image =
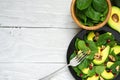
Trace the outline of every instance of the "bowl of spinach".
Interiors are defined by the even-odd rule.
[[[104,26],[107,22],[110,16],[111,12],[111,4],[110,0],[72,0],[71,7],[71,15],[75,23],[81,28],[88,30],[96,30]]]

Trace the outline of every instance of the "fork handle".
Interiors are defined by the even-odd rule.
[[[54,72],[38,80],[48,80],[53,77],[55,77],[53,76],[59,73],[63,70],[65,70],[63,69],[69,66],[69,64],[66,64],[66,65],[62,67]]]

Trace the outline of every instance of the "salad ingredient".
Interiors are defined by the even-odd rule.
[[[120,33],[120,8],[119,8],[115,6],[113,6],[112,9],[111,15],[108,21],[109,26]]]
[[[82,69],[82,71],[84,74],[88,74],[88,71],[91,69],[87,68],[83,68],[85,69]]]
[[[107,68],[109,68],[115,63],[110,61],[108,62],[107,63]]]
[[[116,55],[120,53],[120,46],[117,45],[115,46],[112,48],[111,49],[112,52],[113,50]]]
[[[104,63],[108,56],[110,48],[108,45],[100,54],[101,54],[102,58],[101,60],[95,58],[93,61],[94,64],[99,65],[103,63]]]
[[[114,76],[112,72],[107,72],[105,69],[101,75],[103,78],[109,80],[114,78]]]
[[[93,41],[94,36],[95,38],[95,33],[92,31],[88,34],[87,39]]]
[[[80,22],[85,25],[88,26],[92,26],[104,21],[108,12],[108,6],[106,0],[76,0],[76,4],[75,9],[76,15]]]
[[[112,33],[108,32],[103,32],[105,31],[101,32],[91,31],[82,37],[84,37],[83,39],[85,40],[82,40],[78,38],[76,39],[75,44],[75,49],[71,56],[70,57],[71,60],[76,54],[80,54],[81,51],[88,53],[87,57],[77,66],[72,68],[74,69],[73,70],[77,73],[75,74],[83,79],[81,80],[110,80],[114,78],[115,76],[119,74],[120,70],[120,60],[119,56],[120,50],[120,43],[117,42],[114,37]],[[95,37],[97,37],[96,41],[95,38]]]
[[[88,76],[87,80],[99,80],[99,76],[93,75],[95,76],[89,77]]]

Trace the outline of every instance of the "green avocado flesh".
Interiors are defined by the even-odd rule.
[[[99,80],[99,76],[93,75],[95,76],[89,77],[88,76],[87,80]]]
[[[89,33],[87,37],[87,39],[93,41],[93,39],[95,36],[94,32],[93,31]]]
[[[101,76],[105,79],[109,80],[114,78],[114,77],[113,73],[109,72],[108,73],[105,69],[102,74],[101,72]]]
[[[78,66],[74,67],[73,66],[73,70],[77,73],[75,74],[83,80],[113,80],[115,78],[115,74],[119,74],[120,70],[120,60],[119,56],[120,58],[119,52],[120,54],[120,42],[119,44],[117,40],[116,42],[114,35],[112,33],[108,32],[102,32],[104,33],[100,32],[94,31],[90,31],[84,35],[84,39],[77,38],[75,42],[75,49],[73,53],[71,54],[70,59],[70,60],[76,56],[78,54],[82,54],[79,52],[84,52],[88,54],[87,56]]]
[[[105,61],[108,56],[110,48],[108,45],[101,53],[102,57],[102,59],[101,60],[95,59],[93,61],[94,64],[99,65],[105,62]]]
[[[108,21],[109,26],[120,33],[120,8],[119,8],[115,6],[114,7],[113,5],[112,10],[110,17]]]
[[[112,52],[113,50],[116,55],[120,53],[120,46],[117,45],[115,46],[112,48],[111,49]]]

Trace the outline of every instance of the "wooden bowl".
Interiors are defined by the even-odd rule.
[[[80,28],[88,30],[96,30],[104,26],[107,22],[109,18],[111,13],[111,8],[112,10],[111,6],[111,4],[110,0],[106,0],[108,5],[108,12],[105,20],[104,21],[93,26],[86,26],[81,23],[78,19],[75,13],[75,8],[76,0],[72,0],[71,7],[70,6],[71,11],[71,15],[74,21]],[[103,6],[104,6],[104,5],[103,4]]]

